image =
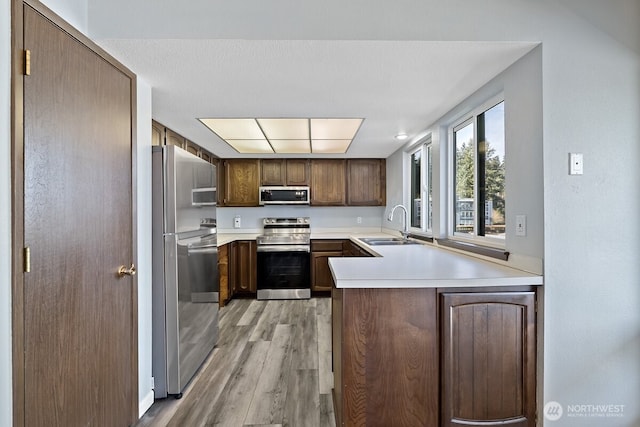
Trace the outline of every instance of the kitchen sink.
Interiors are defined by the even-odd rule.
[[[393,237],[373,237],[369,238],[360,238],[361,241],[371,246],[384,245],[406,245],[419,244],[421,243],[411,240],[405,240],[401,238]]]

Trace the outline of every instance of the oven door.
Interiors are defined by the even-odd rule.
[[[309,246],[303,245],[269,245],[257,247],[257,299],[305,299],[310,298],[310,255]]]

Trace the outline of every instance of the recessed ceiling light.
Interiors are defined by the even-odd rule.
[[[396,139],[400,141],[406,140],[408,137],[408,135],[404,133],[400,133],[395,136],[395,140]]]
[[[318,154],[342,154],[346,152],[359,129],[364,119],[358,118],[258,118],[203,118],[199,120],[219,137],[240,153],[246,154],[251,153],[303,154],[307,153]]]

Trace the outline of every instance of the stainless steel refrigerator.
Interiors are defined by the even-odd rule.
[[[215,345],[218,337],[218,307],[219,289],[216,217],[216,170],[215,166],[175,146],[164,146],[152,148],[152,202],[153,206],[152,223],[152,257],[153,261],[152,282],[152,365],[155,398],[163,398],[169,395],[181,396],[184,389]]]

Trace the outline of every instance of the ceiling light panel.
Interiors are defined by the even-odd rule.
[[[255,139],[247,140],[238,139],[234,140],[225,140],[230,145],[237,151],[242,154],[273,154],[274,152],[269,142],[265,139]]]
[[[275,152],[279,154],[307,154],[311,153],[311,147],[310,140],[306,139],[296,140],[291,139],[283,140],[276,140],[272,139],[270,142]]]
[[[351,139],[337,140],[318,140],[314,139],[311,141],[312,149],[312,153],[323,154],[342,154],[346,152],[351,142]]]
[[[363,120],[364,119],[311,119],[311,138],[314,140],[349,140],[353,139],[359,128]]]
[[[254,119],[224,119],[201,119],[201,121],[221,138],[225,140],[229,140],[233,139],[238,140],[248,140],[255,139],[264,140],[265,137],[257,123]]]
[[[300,119],[280,118],[275,119],[256,119],[262,130],[269,140],[285,140],[290,139],[294,140],[309,139],[309,120],[304,118]]]

